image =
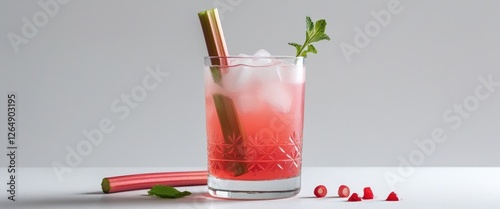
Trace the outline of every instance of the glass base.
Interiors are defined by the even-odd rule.
[[[249,181],[220,179],[213,176],[209,175],[208,180],[208,186],[209,194],[215,197],[234,199],[273,199],[293,197],[300,192],[300,175],[296,177],[276,180],[247,180]]]

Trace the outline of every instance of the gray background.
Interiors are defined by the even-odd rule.
[[[222,9],[223,25],[230,54],[253,53],[262,47],[276,55],[294,55],[294,49],[286,44],[290,41],[301,42],[304,38],[305,16],[309,15],[315,20],[323,18],[328,22],[327,32],[333,41],[316,44],[319,54],[310,56],[307,61],[307,74],[303,164],[307,166],[397,166],[414,153],[421,152],[413,140],[429,138],[433,129],[442,127],[448,137],[447,141],[437,145],[418,165],[429,166],[499,166],[500,112],[500,87],[478,105],[456,130],[451,128],[454,123],[444,121],[443,116],[446,110],[474,95],[476,86],[481,85],[478,77],[500,81],[499,41],[500,33],[499,1],[420,1],[400,0],[401,13],[392,16],[390,23],[348,62],[340,47],[342,43],[353,44],[356,26],[362,29],[375,18],[369,12],[387,9],[388,1],[325,1],[318,0],[306,1],[223,0],[213,1],[180,0],[176,1],[117,1],[71,1],[60,8],[28,43],[19,46],[19,52],[15,53],[6,35],[11,32],[20,35],[23,26],[22,17],[32,19],[33,15],[42,10],[37,1],[13,1],[1,0],[0,8],[0,127],[6,127],[6,94],[13,91],[18,93],[19,166],[50,166],[54,162],[66,163],[67,147],[74,149],[85,137],[81,130],[98,128],[100,119],[109,118],[115,127],[76,167],[96,166],[116,167],[137,166],[204,166],[206,162],[202,59],[207,53],[196,12],[217,6]],[[146,73],[145,66],[157,66],[170,75],[155,89],[123,120],[109,108],[113,101],[140,84]],[[2,150],[6,147],[6,128],[0,128]],[[6,165],[6,157],[0,157],[1,165]]]

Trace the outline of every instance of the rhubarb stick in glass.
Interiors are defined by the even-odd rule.
[[[224,167],[231,172],[233,176],[239,176],[246,173],[245,154],[243,143],[246,137],[241,126],[236,109],[235,110],[234,101],[229,97],[219,93],[214,93],[212,96],[213,102],[216,108],[219,122],[225,142],[228,144],[234,145],[233,149],[225,149],[226,156],[233,156],[226,161]],[[225,67],[228,63],[226,58],[228,55],[224,37],[217,9],[213,9],[198,13],[204,36],[209,56],[214,56],[211,60],[212,64],[217,67],[210,68],[213,80],[216,83],[222,87],[222,79]]]

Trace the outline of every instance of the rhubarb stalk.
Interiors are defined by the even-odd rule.
[[[173,187],[176,186],[186,186],[207,185],[207,171],[190,171],[188,172],[171,172],[151,173],[128,175],[123,176],[107,177],[102,180],[101,186],[104,193],[111,193],[134,190],[145,189],[149,189],[156,185],[164,185]]]
[[[243,160],[245,160],[244,155],[243,143],[245,140],[245,135],[241,126],[235,107],[233,100],[229,97],[219,93],[212,95],[222,132],[225,143],[241,148],[234,149],[235,155],[235,159],[228,159],[225,168],[235,176],[243,175],[246,171],[246,166]],[[213,56],[211,65],[218,66],[210,68],[213,79],[218,85],[222,86],[222,71],[228,64],[227,58],[228,54],[222,29],[217,9],[214,9],[205,11],[198,13],[204,36],[209,56]],[[241,140],[237,139],[241,136]],[[224,151],[229,152],[229,150]]]

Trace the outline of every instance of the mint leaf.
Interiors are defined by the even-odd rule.
[[[307,49],[303,51],[300,55],[300,56],[307,57],[307,53],[310,53],[308,52],[315,54],[317,53],[317,51],[313,45],[311,44],[309,45],[308,45]]]
[[[314,25],[310,17],[308,15],[306,18],[306,29],[308,32],[313,30],[314,26]]]
[[[322,35],[317,35],[312,38],[310,42],[313,43],[313,42],[317,42],[323,40],[330,40],[329,36],[326,34],[320,34]]]
[[[161,185],[155,185],[157,186],[153,186],[148,192],[149,195],[156,196],[162,198],[167,198],[172,199],[179,198],[190,195],[191,194],[189,191],[185,191],[181,192],[173,187]]]
[[[325,31],[326,27],[326,21],[323,19],[319,20],[314,24],[314,30],[318,33],[322,33],[322,35]]]
[[[292,42],[288,43],[288,44],[295,47],[298,52],[302,47],[302,45],[295,43]]]
[[[296,51],[296,56],[300,56],[307,57],[307,53],[311,53],[316,54],[317,52],[316,48],[311,44],[317,42],[324,40],[330,40],[330,37],[326,34],[325,33],[327,22],[323,19],[318,20],[314,24],[310,17],[306,16],[306,39],[303,45],[291,42],[287,44],[295,47],[297,52]]]

